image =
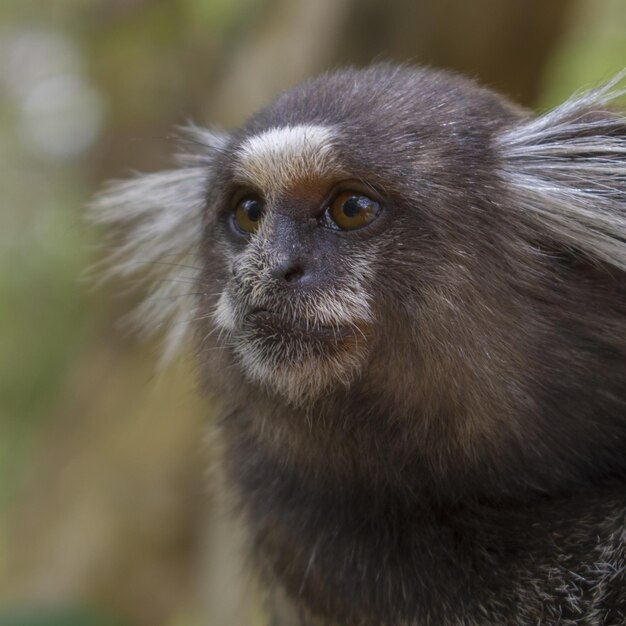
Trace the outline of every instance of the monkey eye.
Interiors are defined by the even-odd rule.
[[[253,233],[257,231],[264,211],[264,203],[258,196],[246,196],[239,201],[235,208],[233,216],[236,227],[244,233],[249,234]]]
[[[381,205],[374,200],[366,196],[357,194],[353,192],[340,192],[332,201],[325,213],[325,217],[330,227],[337,228],[343,230],[355,230],[363,227],[374,221],[381,211]]]

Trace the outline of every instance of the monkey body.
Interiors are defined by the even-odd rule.
[[[202,383],[221,406],[218,430],[224,445],[223,466],[249,532],[250,550],[271,594],[284,598],[275,608],[279,626],[511,625],[534,624],[618,626],[626,621],[626,277],[626,125],[622,116],[607,111],[608,90],[585,95],[536,120],[490,91],[447,73],[386,66],[330,74],[285,94],[230,136],[195,131],[196,153],[184,158],[183,169],[117,185],[94,206],[99,220],[127,227],[113,273],[133,273],[132,258],[174,259],[168,278],[180,283],[180,267],[191,267],[199,295],[170,299],[195,313],[194,336]],[[181,311],[163,307],[164,283],[157,271],[153,296],[142,309],[140,319],[165,321]]]
[[[257,450],[254,460],[246,455],[248,474],[237,467],[238,485],[243,485],[247,496],[254,494],[245,507],[254,553],[268,587],[284,590],[294,605],[277,624],[333,625],[452,624],[475,625],[498,624],[619,625],[624,623],[624,514],[623,484],[581,490],[575,497],[545,498],[534,502],[441,504],[423,494],[412,506],[387,494],[374,496],[370,490],[344,484],[329,487],[277,469],[275,461],[260,457]],[[278,600],[275,612],[285,610]]]

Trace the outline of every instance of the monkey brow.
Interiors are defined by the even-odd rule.
[[[333,143],[338,133],[332,127],[309,125],[297,126],[274,127],[246,139],[237,151],[237,163],[235,173],[237,179],[253,185],[261,190],[266,197],[274,197],[297,182],[313,177],[320,177],[337,174],[340,170]]]

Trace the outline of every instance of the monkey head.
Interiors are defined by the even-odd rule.
[[[151,291],[136,316],[143,327],[169,326],[166,354],[171,354],[193,328],[196,349],[210,386],[223,396],[309,409],[309,416],[325,403],[343,401],[369,415],[375,407],[424,446],[436,448],[440,464],[443,448],[470,460],[487,450],[491,459],[518,457],[524,466],[560,446],[564,459],[597,459],[590,449],[607,450],[606,465],[616,460],[610,444],[625,425],[608,417],[623,415],[625,346],[623,329],[626,210],[626,150],[624,118],[605,109],[613,95],[609,86],[574,99],[537,119],[490,91],[449,73],[383,65],[364,70],[345,70],[313,80],[283,95],[233,133],[188,129],[188,149],[176,169],[113,185],[91,207],[94,221],[116,226],[122,238],[111,255],[111,274],[145,276]],[[559,477],[560,460],[549,471]]]
[[[340,74],[312,82],[285,96],[250,121],[217,158],[221,192],[211,197],[212,217],[203,248],[210,272],[220,265],[226,280],[215,286],[220,293],[216,306],[208,296],[200,308],[215,311],[213,322],[235,354],[235,361],[247,379],[298,404],[366,379],[370,368],[394,369],[393,376],[415,373],[422,349],[419,338],[428,332],[428,298],[458,274],[455,267],[468,265],[462,257],[479,253],[467,234],[453,233],[460,241],[454,247],[446,230],[448,223],[473,221],[472,213],[494,211],[485,188],[494,193],[493,171],[496,158],[489,143],[496,128],[516,118],[510,109],[489,92],[476,88],[469,103],[464,82],[449,79],[443,99],[440,76],[380,68],[360,75]],[[393,363],[405,349],[395,339],[416,349],[408,364]]]

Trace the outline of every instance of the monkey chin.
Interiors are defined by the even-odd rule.
[[[275,319],[265,311],[259,311],[250,316],[242,326],[234,345],[235,352],[245,375],[252,382],[281,397],[292,405],[301,406],[314,401],[336,389],[348,387],[359,375],[365,363],[367,354],[367,338],[363,329],[356,325],[344,326],[323,326]]]

